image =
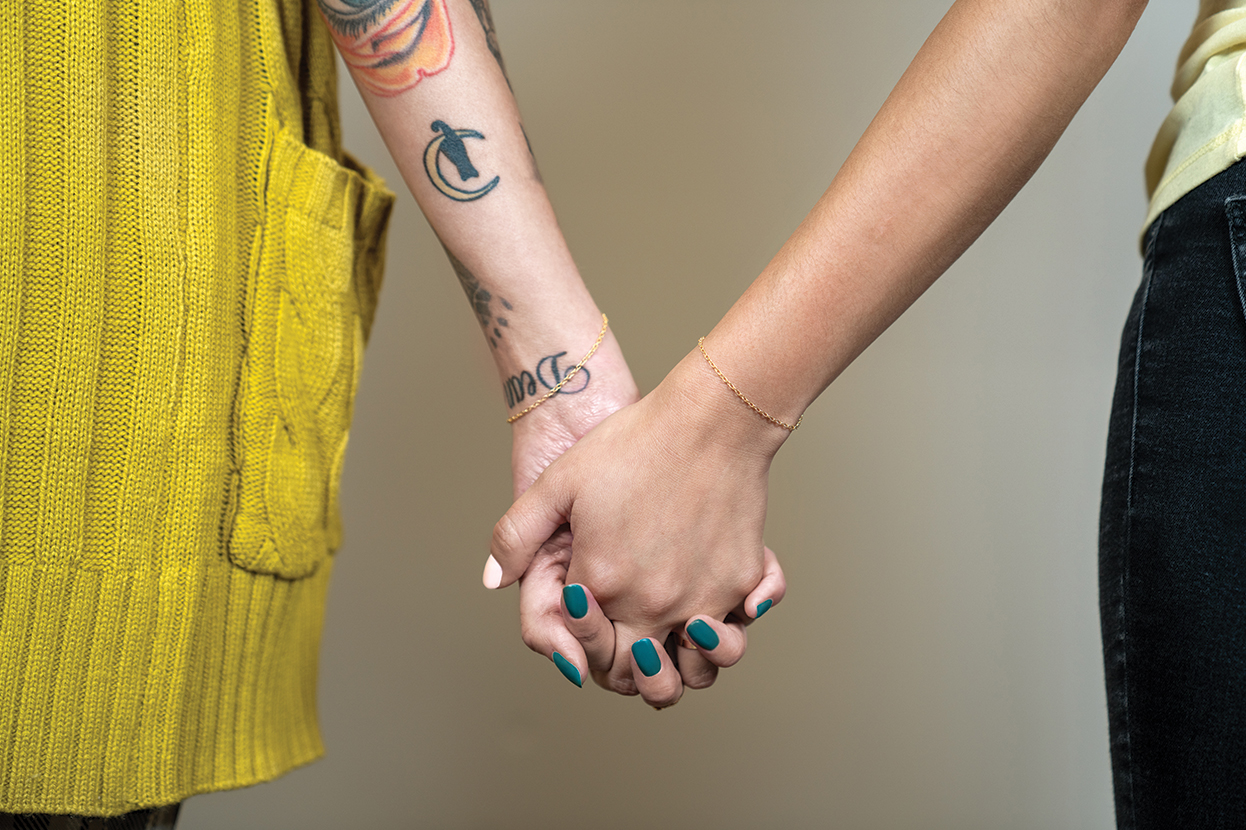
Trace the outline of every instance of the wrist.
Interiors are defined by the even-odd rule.
[[[531,367],[509,377],[503,385],[508,419],[529,410],[511,422],[512,429],[559,429],[577,439],[618,409],[639,399],[639,392],[616,339],[607,326],[600,344],[577,373],[568,375],[584,355],[560,349],[539,359],[530,359],[528,363]],[[584,350],[585,346],[578,341],[574,348]],[[568,381],[558,389],[559,382],[564,379]],[[543,402],[531,409],[543,397]]]
[[[515,496],[521,494],[550,463],[613,413],[639,399],[638,390],[613,334],[608,331],[597,351],[585,365],[585,385],[569,385],[527,414],[512,423],[512,471]],[[519,406],[510,411],[519,411]]]
[[[713,370],[699,349],[693,349],[671,372],[654,393],[665,398],[668,405],[682,412],[681,422],[693,441],[700,445],[715,445],[758,458],[767,465],[790,435],[790,431],[765,419],[741,400]],[[796,422],[797,414],[790,423]]]

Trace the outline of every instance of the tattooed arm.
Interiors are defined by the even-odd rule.
[[[584,285],[564,241],[539,176],[505,74],[486,0],[318,0],[321,12],[404,179],[443,244],[497,365],[501,396],[509,413],[518,413],[555,386],[592,346],[602,328],[602,315]],[[614,335],[608,331],[593,357],[555,396],[513,424],[512,472],[515,495],[524,492],[549,463],[609,414],[639,397]],[[584,652],[564,624],[560,606],[562,582],[571,554],[569,532],[552,532],[520,589],[525,642],[546,656],[566,654],[580,680],[589,669]]]
[[[320,10],[404,179],[441,241],[493,354],[508,413],[518,412],[552,388],[592,345],[601,327],[601,314],[584,285],[564,241],[539,176],[509,86],[486,0],[318,0]],[[564,449],[595,422],[636,397],[636,390],[614,336],[609,332],[589,365],[551,401],[515,423],[516,436],[538,434],[551,451],[516,459],[515,490],[524,490],[553,456],[555,444]]]

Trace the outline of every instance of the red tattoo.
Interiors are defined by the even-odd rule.
[[[371,93],[383,96],[393,96],[413,87],[421,80],[446,68],[453,54],[454,43],[445,0],[318,0],[318,4],[344,59],[360,83]]]

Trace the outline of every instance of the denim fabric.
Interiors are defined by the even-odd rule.
[[[40,814],[30,815],[0,813],[0,830],[172,830],[175,826],[181,803],[163,807],[141,810],[114,817],[94,817]]]
[[[1100,599],[1117,822],[1122,830],[1246,827],[1246,511],[1246,164],[1240,163],[1196,189],[1159,216],[1146,233],[1143,277],[1125,326],[1109,432],[1100,526]]]

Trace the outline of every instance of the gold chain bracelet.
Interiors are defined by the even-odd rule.
[[[761,417],[772,424],[790,432],[796,430],[800,425],[803,419],[803,414],[799,417],[794,425],[787,424],[773,417],[759,408],[740,390],[729,380],[725,376],[712,360],[704,348],[705,337],[701,337],[698,342],[699,349],[714,372],[744,403]]]
[[[603,324],[601,330],[595,342],[586,355],[551,389],[542,397],[523,410],[507,418],[507,423],[510,425],[545,402],[551,397],[559,392],[583,367],[593,355],[604,339],[608,326],[608,317],[603,312],[602,316]]]

